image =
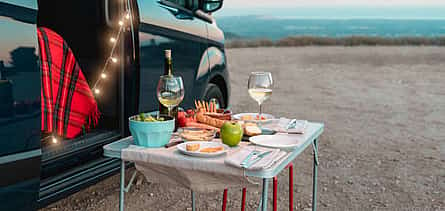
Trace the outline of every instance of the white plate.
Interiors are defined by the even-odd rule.
[[[272,122],[271,121],[276,118],[274,116],[270,114],[262,113],[261,116],[266,118],[266,120],[244,120],[244,121],[248,122],[252,122],[259,123],[257,122],[266,123]],[[241,120],[241,117],[246,115],[251,116],[255,119],[258,114],[259,113],[241,113],[233,115],[233,118],[237,120]]]
[[[279,148],[283,149],[290,148],[294,148],[300,146],[303,142],[304,141],[301,135],[291,134],[277,134],[273,135],[261,135],[250,137],[249,140],[252,143],[260,146],[274,148]]]
[[[188,142],[177,145],[177,149],[182,153],[188,155],[198,157],[214,157],[219,156],[226,153],[227,152],[229,148],[228,146],[218,142],[197,141],[192,141],[194,142]],[[199,152],[199,150],[204,148],[211,147],[218,147],[220,146],[224,147],[224,150],[212,153],[209,153]],[[186,144],[190,144],[191,143],[199,143],[201,148],[196,151],[187,151],[186,148]]]

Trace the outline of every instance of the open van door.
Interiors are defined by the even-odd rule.
[[[40,146],[40,69],[38,63],[38,55],[36,25],[37,1],[31,0],[27,1],[1,0],[0,5],[0,30],[2,34],[0,38],[0,210],[33,210],[37,208],[37,203],[40,180],[41,151]]]

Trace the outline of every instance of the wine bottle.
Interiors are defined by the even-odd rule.
[[[164,60],[164,75],[173,75],[172,64],[172,60],[171,51],[169,48],[168,50],[164,50],[165,57]],[[159,109],[160,115],[168,115],[168,108],[160,103],[159,104]],[[171,114],[176,120],[175,128],[177,128],[177,120],[178,106],[176,106],[171,109]]]

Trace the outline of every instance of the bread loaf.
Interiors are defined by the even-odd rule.
[[[244,126],[244,133],[249,136],[261,135],[260,134],[262,133],[261,128],[258,127],[257,124],[253,123],[245,123]]]
[[[198,122],[206,124],[214,127],[221,128],[222,126],[227,120],[222,120],[215,118],[210,117],[206,115],[202,112],[198,112],[196,116],[196,118]]]

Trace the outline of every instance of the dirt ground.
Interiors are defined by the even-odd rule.
[[[320,156],[318,210],[445,210],[445,48],[431,47],[306,47],[302,48],[274,48],[230,49],[226,52],[231,75],[232,96],[231,101],[234,112],[250,111],[255,112],[258,106],[249,97],[246,90],[248,74],[253,71],[270,71],[273,75],[275,84],[272,99],[265,103],[264,110],[277,116],[292,117],[325,123],[325,131],[320,140]],[[191,210],[189,190],[166,188],[158,184],[151,184],[140,178],[141,184],[134,185],[125,199],[127,210]],[[97,184],[49,206],[43,210],[118,210],[119,175],[116,175]],[[308,148],[294,163],[296,171],[294,186],[295,210],[306,210],[310,208],[311,200],[312,151]],[[197,194],[197,205],[200,210],[217,210],[221,208],[222,192]],[[279,176],[279,210],[287,210],[287,170]],[[229,210],[239,210],[241,195],[240,189],[229,189]],[[248,192],[248,211],[256,208],[260,195],[260,189],[250,188]]]

